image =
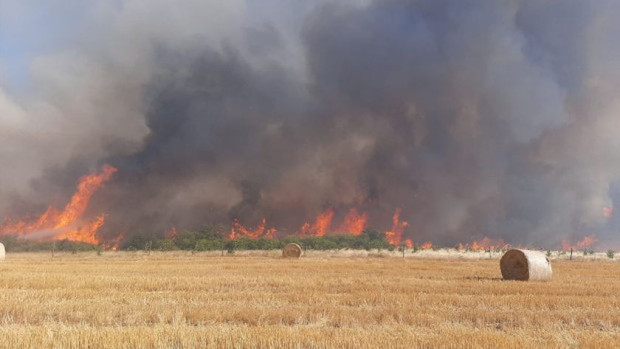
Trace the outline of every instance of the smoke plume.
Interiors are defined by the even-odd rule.
[[[447,244],[488,236],[516,244],[557,246],[561,240],[596,233],[600,241],[618,242],[619,217],[603,213],[620,202],[620,81],[619,4],[614,1],[449,1],[417,0],[283,2],[279,1],[134,1],[56,2],[53,13],[62,18],[78,10],[80,19],[61,26],[54,24],[38,49],[29,51],[25,72],[18,84],[6,74],[12,69],[0,46],[0,217],[19,217],[43,212],[48,205],[62,206],[71,196],[78,178],[108,163],[119,170],[94,198],[89,210],[107,213],[103,234],[163,232],[173,226],[191,230],[210,223],[229,224],[236,219],[249,226],[258,226],[263,218],[282,235],[297,233],[299,227],[330,207],[335,211],[334,222],[341,221],[352,207],[368,214],[368,225],[389,230],[396,208],[408,223],[404,237]],[[18,5],[0,0],[0,40],[27,30],[28,21],[18,16],[34,11],[36,4],[26,1]]]

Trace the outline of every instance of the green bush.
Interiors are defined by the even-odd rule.
[[[222,250],[224,247],[224,240],[222,239],[213,240],[207,239],[199,239],[195,244],[195,248],[193,248],[197,251],[211,251]]]
[[[164,240],[161,240],[159,243],[159,250],[164,251],[169,251],[178,250],[178,248],[175,243],[171,240],[166,240],[168,239]]]
[[[178,233],[175,243],[178,248],[182,250],[192,250],[196,249],[197,240],[196,233],[194,232],[183,231],[183,232]]]
[[[4,244],[7,252],[30,252],[51,251],[54,247],[54,251],[69,252],[75,253],[85,251],[96,251],[97,246],[87,243],[70,241],[66,239],[54,242],[52,241],[40,242],[18,238],[13,236],[6,236],[1,238],[0,242]]]
[[[150,233],[138,232],[130,233],[127,238],[122,241],[121,249],[128,250],[156,250],[169,251],[174,250],[203,251],[226,250],[231,254],[236,250],[269,250],[280,249],[288,243],[296,243],[308,250],[363,249],[367,250],[376,249],[380,250],[385,249],[393,251],[395,247],[386,242],[384,233],[373,229],[367,229],[357,236],[350,234],[331,234],[324,236],[310,236],[306,237],[290,236],[280,239],[261,238],[257,239],[242,237],[231,241],[228,237],[228,231],[225,227],[217,225],[208,225],[197,231],[179,231],[176,236],[170,236],[162,238]],[[37,242],[6,236],[0,240],[5,246],[6,250],[11,252],[30,251],[48,251],[52,249],[53,242]],[[73,242],[68,240],[56,241],[55,251],[87,251],[101,249],[101,246],[95,246],[90,244]]]

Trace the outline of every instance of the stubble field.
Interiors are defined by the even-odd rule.
[[[620,265],[617,261],[552,261],[555,276],[551,282],[528,282],[502,281],[497,259],[428,258],[361,257],[324,253],[310,254],[298,260],[283,260],[275,253],[223,256],[212,254],[110,252],[99,256],[94,253],[56,255],[53,259],[49,254],[9,254],[0,267],[0,347],[13,348],[261,348],[270,347],[305,348],[490,347],[597,347],[618,347],[620,340]]]

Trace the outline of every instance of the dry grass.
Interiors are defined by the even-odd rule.
[[[348,348],[433,347],[616,347],[620,340],[620,264],[613,261],[553,261],[554,279],[550,282],[501,281],[498,260],[348,257],[332,258],[327,254],[311,253],[298,260],[276,258],[272,253],[222,257],[214,254],[154,253],[149,256],[141,253],[108,253],[101,256],[93,254],[59,255],[52,259],[49,254],[9,254],[0,268],[0,346],[10,348],[98,348],[299,347],[305,348],[340,347]]]

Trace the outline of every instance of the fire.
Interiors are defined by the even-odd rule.
[[[405,221],[400,221],[400,217],[401,209],[397,209],[393,216],[393,222],[392,229],[385,233],[387,242],[395,246],[400,245],[403,233],[405,229],[409,224]]]
[[[110,249],[114,251],[118,250],[121,240],[125,239],[126,234],[125,231],[114,238],[109,240],[104,243],[104,248],[106,249]]]
[[[589,235],[591,236],[587,236],[577,243],[577,247],[581,249],[585,248],[589,248],[592,244],[596,242],[597,240],[596,236],[593,234]]]
[[[334,209],[330,207],[316,217],[314,223],[306,222],[301,226],[298,236],[324,236],[330,228],[334,215]],[[360,214],[355,208],[351,208],[345,217],[343,222],[337,230],[338,232],[351,234],[357,236],[361,234],[366,227],[367,218],[367,214],[365,213]]]
[[[604,218],[609,219],[613,218],[614,208],[613,206],[604,206],[603,209],[603,214]]]
[[[410,239],[406,239],[405,241],[404,239],[404,244],[407,248],[411,249],[414,248],[414,244],[412,240]]]
[[[276,237],[276,233],[277,231],[274,227],[270,228],[265,232],[265,237],[267,238],[274,239]]]
[[[178,235],[177,228],[173,226],[170,230],[165,232],[164,237],[169,240],[176,240],[176,239]]]
[[[274,238],[276,233],[276,229],[272,228],[266,229],[267,224],[265,218],[263,218],[259,226],[254,229],[253,230],[245,227],[236,219],[232,222],[231,232],[229,236],[230,240],[233,240],[239,237],[243,236],[248,237],[252,239],[256,239],[260,237]]]
[[[591,234],[591,235],[585,237],[581,240],[574,244],[569,240],[563,240],[562,243],[562,248],[564,251],[568,251],[572,249],[586,249],[591,247],[594,243],[598,241],[598,240],[595,234]]]
[[[509,249],[509,245],[502,239],[494,239],[486,237],[479,241],[475,241],[470,244],[459,244],[459,250],[467,250],[467,249],[476,251],[499,250],[505,250]]]
[[[98,231],[103,225],[105,221],[105,216],[101,215],[91,221],[84,221],[83,216],[93,195],[105,184],[118,169],[108,165],[104,165],[100,173],[88,175],[80,178],[76,192],[72,197],[70,201],[65,207],[63,211],[59,211],[50,206],[38,219],[31,221],[21,220],[15,223],[10,223],[9,219],[4,225],[0,226],[0,236],[9,235],[16,235],[41,240],[52,239],[50,240],[68,239],[74,241],[95,244],[100,243],[101,239],[97,235]]]
[[[422,244],[418,247],[421,249],[431,249],[433,248],[433,244],[430,242],[426,242]]]
[[[79,229],[65,231],[56,236],[55,240],[61,240],[65,239],[69,240],[74,241],[84,242],[96,245],[99,244],[100,240],[96,235],[97,231],[104,225],[105,219],[105,215],[101,215],[94,220],[95,221],[90,222],[83,226],[78,228]]]
[[[356,236],[361,234],[366,226],[367,216],[366,212],[360,215],[356,209],[352,207],[349,211],[345,217],[343,224],[340,226],[339,231],[352,234]]]
[[[334,210],[331,208],[329,208],[323,212],[316,217],[315,221],[312,225],[307,222],[303,224],[300,231],[299,236],[324,236],[329,228],[334,215]]]

